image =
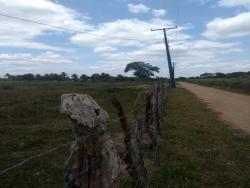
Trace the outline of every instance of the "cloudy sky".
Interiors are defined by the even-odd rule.
[[[135,61],[143,61],[159,67],[161,71],[159,76],[168,76],[167,62],[162,31],[150,32],[151,28],[155,29],[165,27],[172,27],[178,24],[178,29],[167,31],[173,61],[177,62],[176,76],[195,76],[205,72],[219,72],[250,71],[250,0],[135,0],[32,0],[0,0],[0,75],[7,73],[13,74],[34,73],[59,73],[63,71],[68,73],[87,74],[106,72],[113,75],[122,74],[127,63]],[[7,15],[77,31],[73,32],[5,17],[2,15]]]

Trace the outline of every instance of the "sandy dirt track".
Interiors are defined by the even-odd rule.
[[[226,91],[209,87],[202,86],[200,85],[183,82],[179,82],[178,84],[182,87],[189,90],[190,91],[196,95],[199,99],[203,99],[205,101],[204,102],[208,103],[211,108],[220,113],[223,120],[225,120],[231,124],[233,128],[240,129],[244,130],[250,133],[250,96],[244,95],[239,94]]]

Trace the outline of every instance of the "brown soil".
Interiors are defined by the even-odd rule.
[[[234,93],[222,90],[204,86],[200,86],[200,85],[183,82],[179,82],[178,84],[182,87],[189,90],[193,93],[199,98],[203,100],[204,100],[204,102],[208,103],[211,108],[220,113],[220,117],[221,116],[223,120],[225,120],[230,123],[233,127],[233,128],[240,129],[244,130],[250,133],[250,96]]]

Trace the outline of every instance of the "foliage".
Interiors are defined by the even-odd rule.
[[[250,71],[246,72],[237,72],[227,73],[227,74],[219,72],[213,73],[204,73],[200,75],[200,78],[232,78],[241,77],[250,76]]]
[[[154,76],[154,72],[159,72],[159,68],[155,66],[155,67],[149,64],[150,63],[138,62],[134,62],[127,64],[127,65],[124,71],[126,72],[126,73],[130,71],[134,71],[134,73],[133,73],[136,77],[141,78],[151,78],[149,77]]]
[[[4,80],[21,81],[31,81],[35,80],[40,81],[108,81],[106,82],[113,81],[134,81],[139,79],[134,77],[127,77],[122,75],[112,76],[110,74],[104,73],[98,74],[100,73],[95,73],[90,76],[83,74],[80,76],[76,75],[78,74],[73,74],[69,77],[65,72],[60,73],[62,74],[53,73],[41,75],[39,74],[34,75],[30,73],[21,75],[17,75],[5,74],[5,78],[0,80]],[[140,79],[151,79],[149,78],[138,78]]]

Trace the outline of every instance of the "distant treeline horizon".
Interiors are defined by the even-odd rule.
[[[83,74],[80,76],[76,74],[68,75],[67,73],[63,72],[59,74],[57,73],[48,73],[41,75],[43,74],[34,74],[30,73],[17,75],[13,75],[8,73],[4,75],[4,77],[0,79],[3,80],[18,80],[31,81],[35,80],[46,81],[86,81],[90,80],[105,81],[110,81],[114,80],[121,81],[132,81],[137,80],[142,78],[132,77],[126,76],[119,74],[117,76],[113,76],[107,73],[95,73],[90,76],[85,74]],[[153,80],[157,78],[155,78],[143,78],[147,80]],[[162,77],[156,77],[159,78],[164,78]]]
[[[237,72],[225,73],[219,72],[211,73],[207,72],[200,75],[201,76],[183,77],[179,77],[177,78],[178,80],[191,79],[208,78],[232,78],[243,77],[250,76],[250,71],[245,72],[239,71]]]

